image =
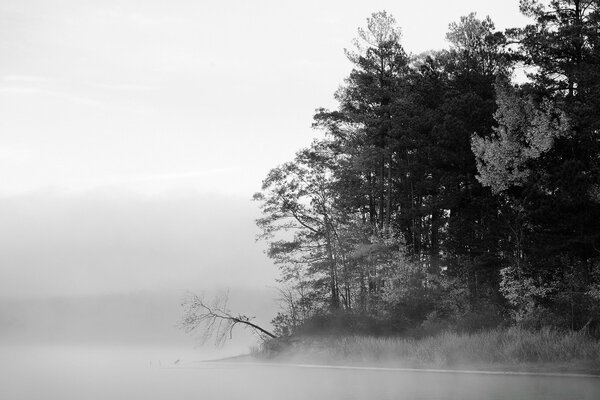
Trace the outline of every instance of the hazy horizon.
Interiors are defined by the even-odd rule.
[[[291,159],[297,150],[320,134],[310,128],[316,107],[335,107],[334,93],[352,68],[344,53],[371,13],[385,9],[395,17],[403,33],[402,43],[411,54],[447,47],[445,36],[448,24],[473,11],[481,17],[491,14],[499,30],[524,23],[516,3],[507,6],[494,1],[420,2],[281,2],[273,1],[214,3],[186,1],[59,1],[26,0],[0,2],[2,32],[0,74],[0,168],[3,172],[0,184],[0,299],[7,314],[7,304],[52,303],[57,297],[72,300],[126,296],[132,293],[152,293],[157,300],[191,291],[227,289],[267,294],[276,283],[277,269],[263,252],[264,244],[255,242],[258,208],[250,199],[269,169]],[[242,312],[263,300],[249,298]],[[267,308],[272,317],[277,305]]]
[[[584,46],[580,38],[593,34],[599,12],[577,25],[577,37],[569,23],[545,36],[524,35],[523,54],[540,36],[548,41],[522,63],[506,53],[501,31],[533,22],[519,12],[519,1],[475,0],[195,1],[189,0],[0,0],[0,398],[5,400],[328,399],[562,400],[599,398],[598,376],[566,376],[563,372],[599,373],[597,320],[600,276],[590,277],[600,257],[586,259],[599,238],[579,229],[589,214],[572,205],[598,203],[595,153],[571,131],[593,138],[600,119],[591,116],[582,130],[570,126],[571,107],[597,107],[598,90],[589,104],[578,101],[589,88],[569,79],[567,102],[544,101],[539,105],[505,81],[510,72],[519,83],[527,67],[557,73],[556,84],[582,73],[597,89],[599,77],[593,74],[600,36]],[[544,206],[528,211],[519,197],[513,201],[504,182],[518,186],[535,173],[545,178],[523,191]],[[337,112],[318,114],[334,141],[315,144],[314,151],[294,156],[325,135],[311,126],[320,107]],[[490,159],[489,186],[481,179],[481,154]],[[557,254],[573,229],[574,253]],[[506,373],[505,370],[559,371],[562,375]],[[556,272],[549,271],[544,248],[555,252]],[[546,196],[562,201],[562,215],[545,204]],[[594,50],[570,64],[573,46],[583,55],[586,45]],[[539,214],[548,219],[538,235],[533,219]],[[289,161],[299,165],[277,169],[261,188],[268,172]],[[569,332],[543,326],[555,318]],[[257,234],[274,232],[273,240],[257,241]],[[532,264],[526,246],[543,256]],[[217,301],[229,292],[228,313]],[[548,174],[555,159],[567,167]],[[559,140],[567,143],[555,154],[550,151]],[[572,21],[562,9],[555,21]],[[362,58],[346,56],[357,45]],[[561,158],[574,143],[572,158]],[[525,323],[544,329],[530,333]],[[548,83],[548,93],[561,93]]]

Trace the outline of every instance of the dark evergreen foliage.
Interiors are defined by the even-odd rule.
[[[534,20],[530,26],[498,33],[489,17],[481,20],[471,13],[449,27],[450,50],[408,56],[402,47],[400,31],[390,13],[374,13],[359,32],[354,51],[346,51],[353,68],[337,94],[338,110],[317,109],[314,126],[325,134],[309,148],[299,152],[294,160],[271,171],[256,197],[265,216],[257,221],[270,245],[268,254],[281,266],[283,282],[288,286],[284,310],[275,320],[279,332],[326,330],[369,331],[380,333],[436,331],[440,329],[477,330],[514,322],[535,327],[549,324],[577,330],[600,322],[600,130],[600,0],[522,0],[520,9]],[[522,83],[510,82],[514,65],[529,66],[529,81]]]

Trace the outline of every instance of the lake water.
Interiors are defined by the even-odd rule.
[[[198,351],[166,348],[45,346],[0,347],[0,400],[81,400],[236,399],[257,400],[280,399],[325,399],[329,400],[348,399],[434,399],[447,400],[494,399],[555,400],[600,399],[600,379],[455,374],[284,367],[283,366],[203,363],[197,361],[217,354]]]

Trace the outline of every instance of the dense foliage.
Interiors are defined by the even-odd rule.
[[[470,14],[449,25],[449,49],[408,56],[401,44],[401,34],[393,17],[384,11],[372,14],[365,29],[359,29],[354,50],[345,51],[353,69],[335,96],[340,106],[335,110],[317,109],[314,126],[324,134],[289,162],[271,170],[256,197],[264,216],[257,221],[269,246],[268,254],[281,268],[283,310],[273,321],[280,335],[309,330],[390,333],[430,332],[440,329],[474,330],[515,323],[533,327],[552,325],[575,330],[592,329],[600,323],[600,23],[600,0],[521,0],[521,11],[533,21],[527,27],[497,32],[491,19]],[[514,69],[525,70],[528,78],[515,82]]]

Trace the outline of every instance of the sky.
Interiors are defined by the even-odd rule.
[[[172,188],[247,195],[258,189],[261,179],[270,168],[289,159],[297,149],[308,144],[315,133],[309,128],[315,107],[334,107],[333,94],[351,68],[342,50],[350,46],[358,28],[373,11],[384,9],[393,14],[404,32],[403,44],[410,53],[446,47],[444,36],[449,23],[474,10],[481,16],[492,14],[500,29],[521,22],[516,1],[338,1],[199,1],[115,0],[97,1],[75,0],[4,0],[0,2],[0,111],[0,170],[9,171],[0,182],[0,193],[11,194],[50,188],[77,191],[110,186],[154,192]]]
[[[371,13],[383,9],[394,15],[403,33],[402,43],[410,54],[448,47],[444,37],[449,23],[474,10],[481,18],[490,14],[499,29],[525,24],[526,19],[519,14],[517,1],[459,0],[451,1],[290,1],[107,0],[0,0],[0,298],[16,299],[118,295],[139,291],[168,293],[226,287],[267,288],[276,284],[277,270],[262,252],[265,244],[255,243],[257,206],[249,200],[270,168],[291,159],[296,151],[320,134],[310,129],[315,108],[337,106],[332,96],[352,67],[343,53]]]

